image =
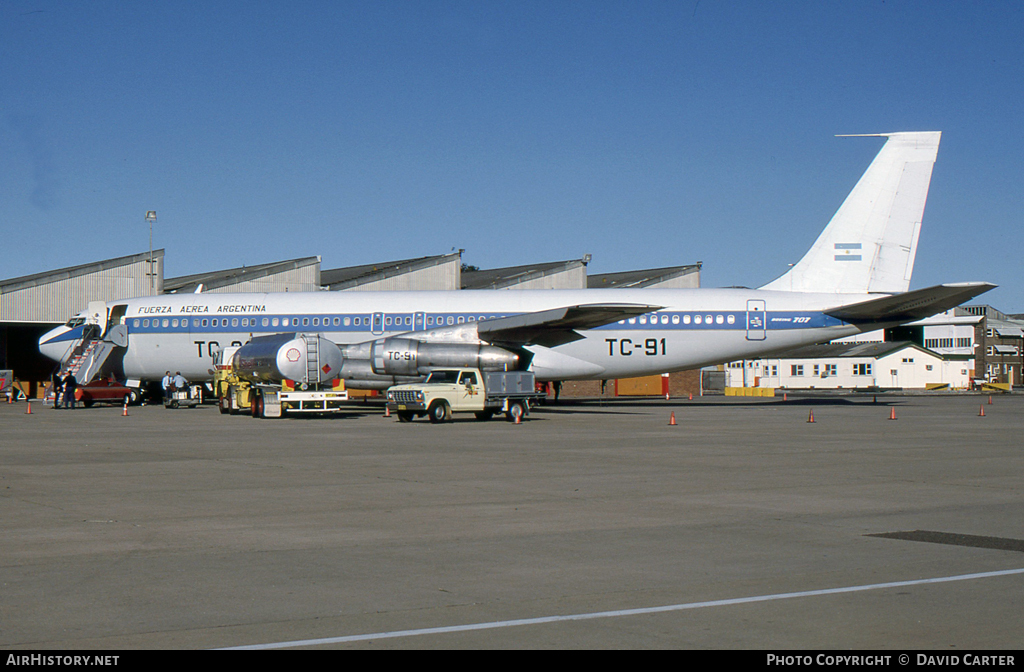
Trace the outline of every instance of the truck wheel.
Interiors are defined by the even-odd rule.
[[[526,411],[525,405],[520,401],[514,401],[509,403],[509,407],[506,415],[508,421],[513,422],[520,421],[525,419]]]
[[[219,409],[221,414],[228,414],[230,410],[230,401],[227,397],[219,397],[218,403]]]
[[[262,394],[257,393],[252,395],[251,406],[251,414],[253,418],[264,418],[264,402]]]
[[[446,401],[442,400],[433,402],[428,410],[428,414],[430,422],[435,424],[448,421],[451,417],[450,409]]]

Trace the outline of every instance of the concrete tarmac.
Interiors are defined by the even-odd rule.
[[[59,412],[38,404],[0,405],[0,647],[8,649],[187,649],[268,646],[370,649],[445,648],[928,649],[950,652],[1020,648],[1024,577],[1024,555],[1024,396],[902,396],[898,397],[742,398],[594,402],[539,408],[521,425],[456,416],[452,424],[398,423],[378,406],[357,404],[339,417],[266,420],[221,415],[214,406],[186,409],[100,407]]]

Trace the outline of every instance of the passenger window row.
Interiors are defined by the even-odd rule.
[[[282,328],[309,327],[328,328],[332,327],[345,328],[356,327],[384,329],[395,328],[413,329],[447,326],[499,318],[506,315],[478,315],[442,314],[426,315],[415,319],[413,314],[383,315],[377,314],[378,324],[373,325],[374,315],[363,314],[352,316],[267,317],[192,318],[192,328]],[[654,313],[617,321],[621,325],[691,325],[734,325],[737,321],[736,314],[684,313]],[[158,328],[167,329],[189,328],[189,318],[133,318],[130,325],[136,329]]]
[[[692,323],[697,325],[706,324],[727,324],[732,325],[736,323],[736,314],[692,314],[688,313],[680,314],[659,314],[644,315],[637,318],[630,318],[626,320],[620,320],[619,324],[629,324],[654,325],[659,324],[666,325],[671,324],[676,325],[681,324],[688,325]]]
[[[371,327],[373,318],[369,315],[339,317],[321,316],[313,317],[283,317],[201,318],[192,318],[192,328],[271,327]],[[135,318],[130,321],[133,328],[185,328],[189,326],[188,318],[179,319],[175,318]],[[429,327],[460,324],[488,319],[487,315],[426,315],[425,326]],[[383,317],[384,327],[405,327],[411,329],[415,326],[413,315],[387,315]],[[495,319],[498,315],[491,315],[489,319]]]

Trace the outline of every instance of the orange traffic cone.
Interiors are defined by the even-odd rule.
[[[985,417],[984,405],[981,405],[980,408],[978,416],[981,417]]]
[[[788,393],[785,393],[784,391],[784,396],[783,400],[784,402],[788,401]]]
[[[895,407],[891,407],[891,410],[889,419],[891,420],[895,420],[897,419],[895,411]]]
[[[813,415],[813,411],[812,409],[809,413],[809,417],[808,418],[807,423],[815,423],[814,417]]]
[[[992,403],[992,398],[991,394],[988,398],[988,404],[991,405]]]
[[[386,405],[385,408],[385,412],[384,416],[385,418],[390,417],[390,410],[389,406]]]
[[[521,420],[522,414],[516,414],[515,416],[515,420],[514,424],[518,425],[521,424]]]
[[[128,402],[126,398],[123,408],[123,417],[127,417],[128,415]]]
[[[32,414],[31,401],[32,400],[28,400],[26,414]]]
[[[692,401],[693,399],[693,394],[691,393],[689,393],[689,400]]]
[[[675,416],[674,411],[672,411],[670,417],[669,426],[676,426],[677,424]]]

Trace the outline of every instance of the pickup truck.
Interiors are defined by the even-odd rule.
[[[409,422],[416,417],[427,416],[432,423],[448,422],[454,412],[473,412],[480,421],[490,419],[495,413],[504,412],[508,421],[519,422],[527,416],[531,400],[542,398],[535,392],[535,378],[532,372],[519,371],[507,372],[482,372],[478,369],[461,368],[457,369],[439,369],[431,372],[424,382],[392,386],[387,393],[387,410],[397,415],[400,422]]]

